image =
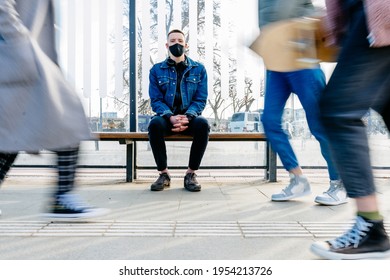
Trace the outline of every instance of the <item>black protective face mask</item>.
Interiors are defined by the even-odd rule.
[[[169,50],[172,55],[176,57],[179,57],[183,55],[184,53],[184,46],[178,43],[175,44],[171,46],[169,46]]]

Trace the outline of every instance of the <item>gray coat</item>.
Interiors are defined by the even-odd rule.
[[[258,0],[258,8],[259,26],[260,28],[265,25],[272,22],[294,18],[305,16],[310,14],[314,12],[314,7],[311,0]]]
[[[92,139],[90,133],[83,107],[76,92],[65,80],[57,64],[57,57],[55,47],[52,0],[0,0],[0,64],[2,65],[0,73],[0,151],[6,152],[50,150],[54,150],[76,146],[82,140]],[[21,65],[23,55],[32,61],[31,63],[25,62]]]

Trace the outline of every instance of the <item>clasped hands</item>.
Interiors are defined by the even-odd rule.
[[[172,131],[175,132],[180,132],[185,131],[188,127],[189,120],[188,119],[186,115],[175,115],[170,117],[170,122],[171,122],[173,126]]]

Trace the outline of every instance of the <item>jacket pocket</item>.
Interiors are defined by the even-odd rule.
[[[187,88],[190,95],[192,96],[192,95],[197,89],[200,82],[200,77],[196,75],[191,75],[186,78]]]
[[[33,48],[29,37],[22,37],[8,41],[0,40],[0,62],[2,66],[3,71],[0,71],[0,86],[6,86],[18,84],[29,84],[35,81],[39,78],[38,68],[37,68],[35,56]]]
[[[158,86],[163,92],[166,92],[168,88],[167,88],[169,83],[169,79],[167,77],[163,76],[157,78]]]

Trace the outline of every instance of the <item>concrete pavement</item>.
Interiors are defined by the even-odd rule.
[[[350,227],[355,209],[353,202],[332,207],[316,205],[313,198],[328,188],[326,170],[304,170],[312,185],[312,195],[287,202],[270,202],[271,194],[279,191],[288,184],[287,174],[282,170],[278,170],[278,182],[270,183],[263,180],[261,170],[199,170],[198,179],[202,186],[202,192],[191,193],[183,189],[183,170],[173,170],[171,188],[161,192],[150,192],[149,187],[156,177],[156,171],[140,170],[137,182],[125,183],[125,169],[80,169],[78,175],[78,191],[88,203],[112,210],[108,215],[87,221],[68,222],[64,221],[50,221],[39,216],[55,184],[55,173],[49,169],[13,168],[0,191],[0,260],[46,260],[50,259],[67,260],[218,260],[308,260],[317,258],[308,250],[313,241],[335,237]],[[390,233],[390,170],[375,171],[381,208],[387,221],[386,226]]]

